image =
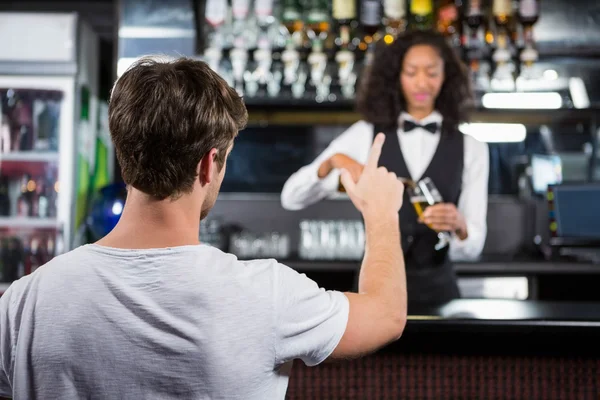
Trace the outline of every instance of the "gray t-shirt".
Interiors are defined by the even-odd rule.
[[[332,353],[345,331],[350,307],[344,293],[324,290],[306,276],[272,260],[240,261],[234,256],[205,245],[145,250],[125,250],[92,245],[86,245],[55,258],[32,274],[14,282],[0,299],[0,395],[23,399],[284,399],[292,360],[298,358],[310,366],[321,363]]]

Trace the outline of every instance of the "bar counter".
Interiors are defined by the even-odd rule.
[[[519,301],[515,300],[475,300],[461,299],[439,306],[412,310],[403,335],[400,339],[375,353],[360,359],[324,364],[310,368],[298,361],[294,363],[287,399],[586,399],[599,399],[600,392],[600,303]]]
[[[498,257],[487,257],[484,259],[470,262],[460,261],[454,263],[454,267],[457,273],[496,274],[555,274],[600,274],[600,264],[589,262],[558,260],[557,261],[528,258],[505,259]],[[360,268],[360,261],[322,261],[302,260],[295,259],[281,261],[290,267],[300,271],[358,271]]]

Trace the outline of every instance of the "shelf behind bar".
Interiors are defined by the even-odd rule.
[[[17,151],[15,152],[0,153],[0,163],[3,162],[58,162],[59,158],[59,153],[56,151],[45,151],[41,152],[35,151]]]
[[[360,120],[361,116],[350,108],[341,107],[337,109],[332,106],[323,107],[315,103],[313,108],[301,107],[296,108],[283,105],[277,106],[272,105],[261,107],[254,106],[248,107],[249,117],[249,126],[284,125],[306,126],[321,125],[349,125]],[[569,109],[547,110],[510,110],[478,109],[471,113],[471,122],[496,123],[517,123],[535,126],[557,123],[564,123],[568,122],[577,123],[590,118],[596,113],[600,112],[598,108],[592,109]]]
[[[59,221],[55,218],[45,218],[23,217],[0,217],[0,230],[5,229],[19,228],[38,229],[58,229],[61,225]]]

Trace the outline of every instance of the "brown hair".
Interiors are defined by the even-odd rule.
[[[197,175],[197,164],[213,148],[217,149],[216,161],[221,169],[226,160],[226,153],[236,135],[247,124],[247,111],[240,95],[204,62],[181,57],[171,61],[154,57],[144,57],[135,62],[117,81],[112,90],[109,107],[109,128],[125,183],[159,200],[174,198],[191,191]]]

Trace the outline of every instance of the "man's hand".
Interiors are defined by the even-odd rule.
[[[437,232],[447,231],[448,232],[455,232],[461,240],[467,239],[468,235],[465,219],[457,209],[455,205],[451,203],[440,203],[432,206],[428,206],[422,214],[421,221]]]
[[[319,168],[318,173],[319,178],[323,178],[327,176],[334,169],[347,170],[351,175],[354,181],[354,182],[358,182],[359,178],[362,173],[364,166],[360,163],[350,157],[340,153],[337,153],[332,156],[322,163]]]
[[[377,219],[380,217],[384,220],[397,213],[402,206],[404,186],[397,178],[396,174],[383,167],[378,167],[379,158],[383,144],[385,139],[385,135],[380,133],[375,139],[370,152],[367,163],[364,167],[357,181],[355,181],[353,174],[349,171],[345,169],[342,170],[341,180],[348,195],[357,209],[366,217],[373,217]]]

